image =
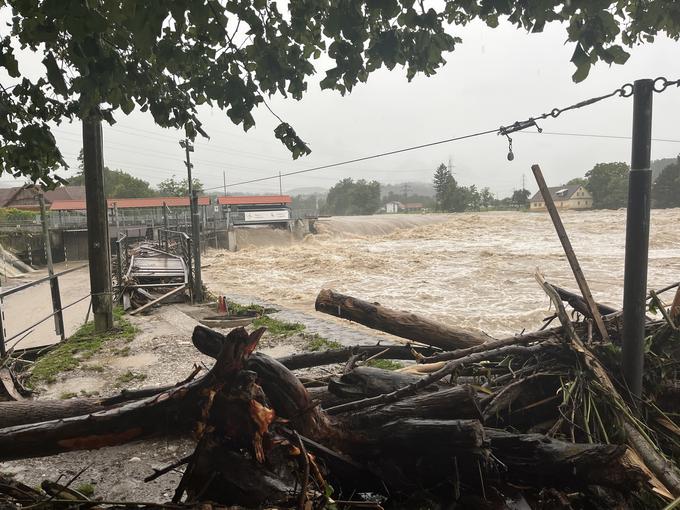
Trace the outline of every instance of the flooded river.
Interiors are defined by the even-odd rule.
[[[275,246],[247,246],[235,253],[212,249],[204,259],[206,282],[209,288],[223,292],[254,296],[292,308],[312,311],[317,292],[325,287],[388,306],[415,312],[446,323],[481,329],[492,335],[498,336],[538,327],[548,312],[548,300],[535,282],[534,273],[538,267],[549,281],[569,289],[577,289],[568,264],[547,213],[486,212],[445,215],[407,215],[329,218],[319,221],[319,234],[307,236],[303,241]],[[622,300],[626,211],[563,212],[562,218],[596,300],[619,307]],[[680,209],[652,210],[650,250],[649,287],[655,289],[680,279]]]

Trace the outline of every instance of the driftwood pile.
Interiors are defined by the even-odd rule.
[[[680,481],[675,460],[680,450],[680,388],[677,368],[680,357],[680,290],[671,307],[663,307],[663,320],[648,320],[644,396],[634,400],[620,381],[620,313],[602,306],[598,307],[610,341],[601,339],[586,303],[577,295],[547,284],[539,275],[539,283],[552,300],[559,326],[503,339],[449,327],[324,289],[318,296],[317,309],[407,338],[418,344],[365,346],[299,354],[276,360],[255,351],[264,328],[249,333],[240,327],[225,335],[198,325],[193,334],[194,347],[217,360],[205,375],[194,374],[176,386],[125,393],[110,399],[79,398],[65,401],[0,403],[0,461],[115,445],[161,434],[191,434],[196,440],[195,452],[175,465],[151,474],[150,479],[186,464],[172,504],[205,508],[207,503],[230,508],[427,508],[560,509],[661,508],[680,496]],[[50,495],[0,476],[0,505],[55,507],[82,504],[84,509],[106,504],[89,502],[65,488],[53,489]],[[411,360],[403,370],[392,371],[369,367],[367,361],[376,359]],[[341,372],[329,377],[312,377],[304,368],[340,364]],[[569,316],[564,303],[574,308]]]

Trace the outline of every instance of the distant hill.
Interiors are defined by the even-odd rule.
[[[432,197],[435,195],[432,183],[420,182],[405,182],[407,183],[391,184],[385,184],[381,183],[381,197],[387,196],[391,192],[397,195],[402,195],[404,192],[404,184],[408,184],[408,195],[416,195]]]
[[[666,166],[668,166],[676,162],[677,158],[662,158],[664,159],[655,160],[651,162],[652,177],[652,181],[655,181],[656,179]]]
[[[302,196],[308,195],[312,195],[319,194],[324,195],[328,193],[328,189],[321,187],[300,187],[298,188],[294,188],[286,191],[287,194],[293,196],[304,195]]]

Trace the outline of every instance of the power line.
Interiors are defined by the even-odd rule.
[[[598,134],[580,133],[551,132],[544,131],[540,132],[524,131],[523,130],[522,134],[526,134],[541,135],[541,134],[548,135],[567,136],[580,137],[603,138],[610,139],[617,139],[630,140],[632,136]],[[680,143],[680,140],[673,139],[657,138],[652,138],[651,141],[674,143]]]
[[[498,128],[470,134],[418,145],[394,150],[352,159],[339,162],[286,173],[281,173],[280,176],[283,177],[301,174],[345,165],[368,160],[375,159],[387,156],[425,148],[451,142],[480,136],[493,133],[498,133]],[[236,186],[280,178],[277,174],[273,176],[260,178],[230,184],[230,186]],[[206,188],[205,191],[221,188],[219,186],[212,188]]]

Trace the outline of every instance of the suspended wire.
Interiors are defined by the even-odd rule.
[[[542,134],[547,135],[567,136],[580,137],[601,138],[610,139],[616,139],[631,140],[632,136],[598,134],[580,133],[551,132],[544,131],[540,132],[525,131],[521,134],[533,134],[538,135]],[[660,142],[675,143],[680,143],[679,139],[651,138],[652,141]]]
[[[539,133],[543,131],[535,121],[551,118],[556,118],[564,112],[582,108],[616,96],[623,98],[631,97],[634,92],[634,85],[627,83],[609,93],[590,98],[562,108],[556,108],[537,116],[495,129],[470,134],[438,141],[376,154],[296,171],[288,172],[261,178],[247,180],[228,184],[230,187],[278,179],[283,177],[301,174],[350,164],[429,147],[493,133],[505,136],[509,142],[508,160],[512,161],[514,157],[512,150],[512,140],[509,135],[535,126]],[[654,79],[654,90],[659,93],[664,91],[671,86],[680,87],[680,80],[670,81],[663,77]],[[204,189],[206,191],[223,188],[221,186]]]
[[[278,174],[274,176],[260,178],[228,184],[226,186],[235,186],[276,179],[283,177],[296,175],[326,169],[369,160],[420,149],[471,138],[494,133],[498,133],[499,129],[493,129],[484,131],[437,141],[375,154],[334,163],[310,168],[306,169]],[[205,188],[204,191],[207,191],[222,188],[222,185],[210,188]]]

